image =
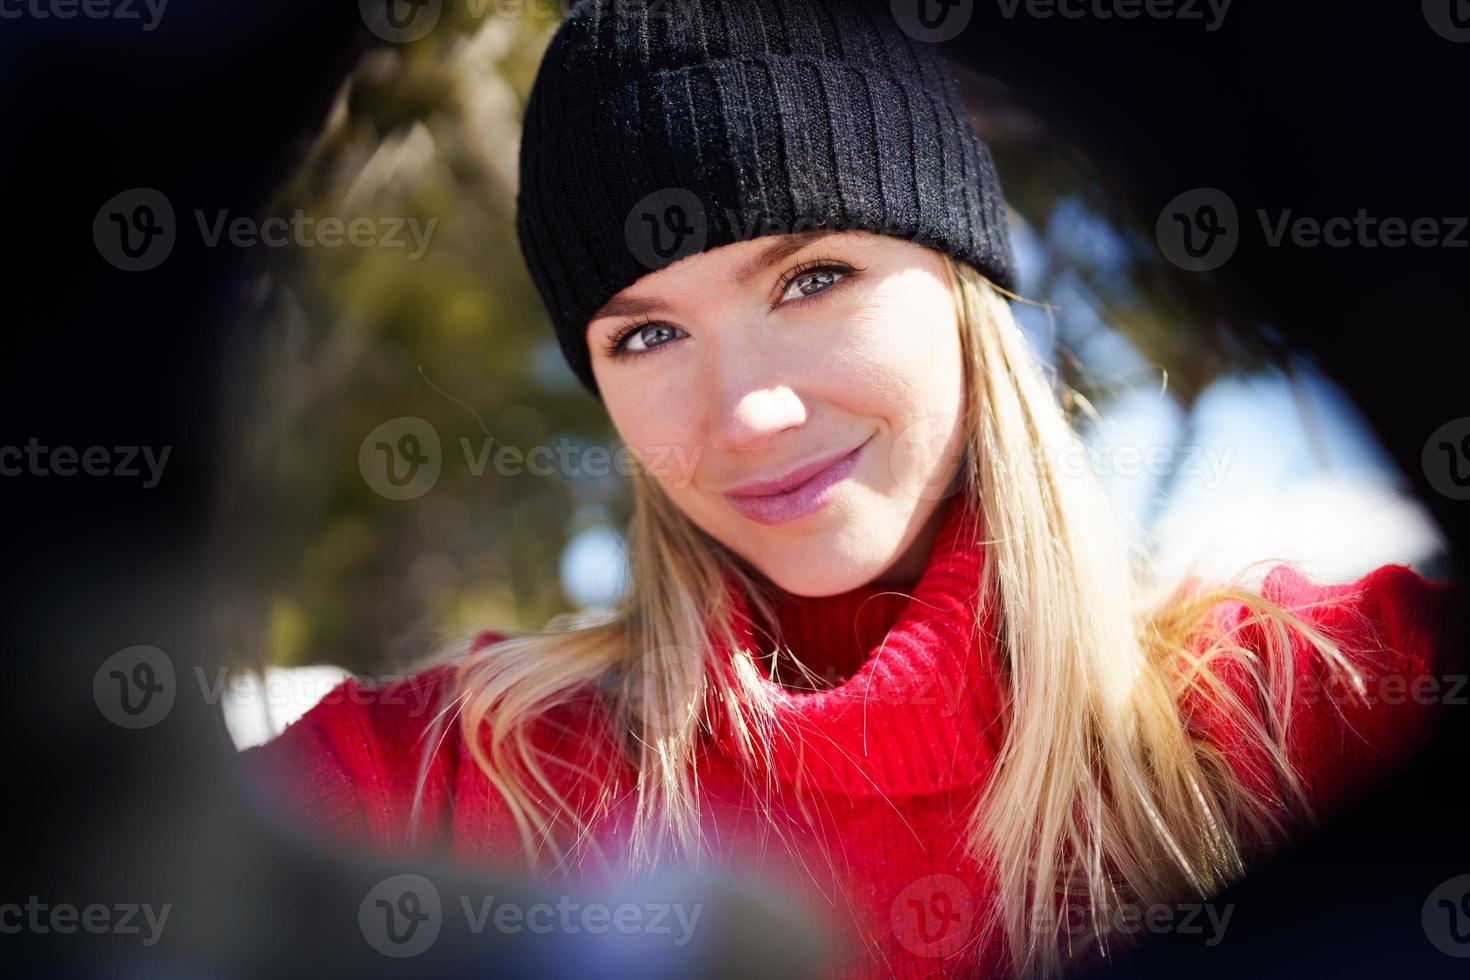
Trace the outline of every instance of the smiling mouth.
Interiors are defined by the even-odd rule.
[[[787,479],[748,484],[742,489],[751,488],[762,490],[788,481],[786,488],[766,493],[726,492],[725,496],[734,509],[750,520],[765,525],[775,525],[793,521],[812,513],[824,506],[835,496],[838,485],[853,472],[861,456],[872,440],[871,435],[861,445],[793,483]]]

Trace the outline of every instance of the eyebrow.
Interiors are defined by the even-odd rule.
[[[837,233],[839,229],[813,229],[806,231],[780,236],[756,254],[741,264],[730,277],[733,282],[744,283],[763,270],[785,259],[818,240]],[[636,296],[612,298],[589,319],[588,323],[606,317],[627,317],[643,315],[657,309],[661,304],[655,301]]]
[[[744,263],[737,269],[733,277],[734,282],[743,283],[770,266],[781,261],[815,241],[836,233],[836,229],[813,229],[807,231],[781,236]]]

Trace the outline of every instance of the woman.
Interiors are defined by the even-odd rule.
[[[611,618],[533,635],[484,634],[380,691],[348,681],[273,743],[246,755],[285,805],[328,835],[398,850],[446,848],[463,861],[522,861],[543,872],[618,877],[673,863],[740,867],[795,886],[845,937],[842,975],[1057,974],[1130,941],[1129,912],[1206,899],[1304,822],[1344,801],[1386,759],[1421,737],[1430,714],[1414,700],[1374,697],[1379,679],[1435,676],[1454,592],[1401,566],[1384,566],[1348,585],[1320,586],[1279,565],[1259,591],[1189,582],[1152,597],[1095,479],[1065,464],[1080,448],[1007,306],[1016,279],[997,179],[943,64],[916,23],[898,23],[886,4],[709,0],[699,4],[583,3],[552,38],[526,111],[517,222],[523,252],[574,372],[599,399],[635,458],[630,587]]]

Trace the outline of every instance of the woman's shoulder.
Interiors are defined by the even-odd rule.
[[[1282,738],[1288,759],[1299,775],[1309,803],[1320,816],[1332,811],[1409,757],[1429,733],[1440,711],[1470,698],[1455,661],[1463,636],[1463,587],[1430,579],[1404,564],[1383,564],[1347,582],[1321,582],[1290,564],[1278,563],[1263,577],[1259,595],[1287,609],[1340,649],[1349,671],[1338,671],[1301,630],[1285,627],[1278,632],[1241,600],[1222,601],[1210,610],[1214,625],[1232,637],[1254,660],[1224,664],[1221,676],[1269,728],[1272,713],[1283,722]],[[1209,710],[1202,714],[1210,738],[1224,748],[1238,772],[1262,788],[1269,765],[1249,751],[1238,751],[1246,742],[1240,729]],[[1271,659],[1273,632],[1279,641]]]
[[[249,787],[272,814],[339,843],[392,843],[401,836],[423,764],[425,739],[437,720],[452,728],[447,712],[456,680],[453,663],[440,663],[403,675],[346,678],[273,739],[239,754]],[[441,798],[454,763],[456,739],[440,738],[430,756],[421,808]],[[471,643],[472,652],[506,637],[498,631],[481,631]]]
[[[406,848],[411,824],[416,822],[422,841],[425,828],[443,824],[464,801],[454,799],[470,754],[464,747],[458,720],[463,700],[459,687],[457,661],[439,663],[404,676],[345,679],[273,740],[240,754],[249,784],[275,814],[332,842]],[[605,723],[599,701],[591,691],[588,696],[570,699],[541,713],[529,728],[530,740],[544,755],[568,761],[560,770],[586,772],[607,754],[599,726]],[[467,651],[471,655],[511,636],[504,632],[488,630],[476,634]],[[477,791],[473,797],[493,806],[492,794]],[[478,791],[485,780],[474,776]]]

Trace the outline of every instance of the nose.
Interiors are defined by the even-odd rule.
[[[783,431],[801,426],[807,420],[807,408],[779,367],[745,345],[733,349],[725,344],[723,350],[712,351],[710,394],[710,441],[713,448],[736,451],[762,448]]]

